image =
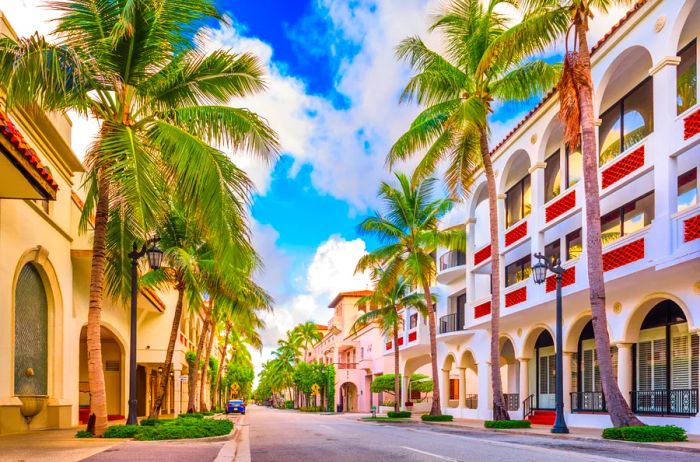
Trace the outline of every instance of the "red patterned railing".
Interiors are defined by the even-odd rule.
[[[487,302],[482,303],[474,307],[474,319],[479,318],[487,315],[491,313],[491,301],[487,301]]]
[[[527,288],[528,287],[524,286],[509,292],[505,296],[505,306],[510,307],[523,302],[527,300]]]
[[[700,214],[695,216],[684,220],[684,242],[686,243],[700,238]]]
[[[576,190],[571,191],[556,201],[547,206],[545,210],[545,214],[546,222],[549,222],[560,216],[570,210],[574,208],[576,204]]]
[[[412,342],[416,340],[417,340],[417,332],[415,331],[411,331],[413,332],[409,332],[408,337],[408,342]]]
[[[644,238],[642,238],[612,250],[603,255],[603,270],[606,272],[620,267],[639,260],[643,259],[645,255]]]
[[[491,257],[491,244],[487,244],[487,245],[476,252],[475,251],[474,258],[474,265],[477,265],[482,262]]]
[[[385,348],[386,350],[390,350],[392,347],[392,342],[390,341],[388,342],[386,342]]]
[[[607,188],[644,165],[645,161],[645,147],[641,146],[607,168],[602,173],[602,188]]]
[[[562,288],[567,286],[575,283],[575,267],[571,267],[566,269],[562,275]],[[552,275],[552,276],[547,277],[545,285],[546,285],[546,292],[553,292],[556,288],[556,276]]]
[[[404,340],[402,336],[401,335],[398,339],[398,342],[397,342],[399,346],[402,346],[404,342]]]
[[[523,221],[522,223],[516,226],[506,233],[505,238],[505,243],[506,247],[514,243],[523,238],[527,235],[527,221]]]
[[[687,116],[684,120],[684,141],[694,136],[700,132],[700,110],[698,110]]]

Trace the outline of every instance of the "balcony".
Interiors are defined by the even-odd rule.
[[[457,313],[453,313],[440,317],[439,322],[439,333],[442,334],[446,333],[459,331],[464,330],[464,324],[462,320],[458,318]]]
[[[341,370],[353,370],[357,368],[357,363],[339,362],[341,363],[337,363],[338,369]]]
[[[458,250],[453,250],[445,253],[440,257],[438,267],[437,281],[444,284],[449,283],[460,277],[466,278],[465,267],[466,269],[466,253]]]
[[[663,415],[693,416],[698,413],[698,388],[691,389],[658,390],[640,391],[631,391],[632,405],[632,410],[636,413],[642,414]]]
[[[591,413],[600,412],[607,412],[605,398],[602,392],[570,392],[571,404],[571,408],[572,412],[587,412]]]

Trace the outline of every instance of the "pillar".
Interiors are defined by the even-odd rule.
[[[410,380],[410,376],[405,376],[401,375],[401,400],[400,407],[402,410],[406,410],[406,404],[409,400],[409,389],[408,391]]]
[[[528,371],[528,365],[530,358],[518,358],[519,364],[519,393],[520,409],[522,412],[522,402],[529,396]]]
[[[617,373],[618,379],[618,385],[623,396],[628,403],[631,404],[632,378],[633,362],[632,355],[632,343],[617,343],[618,353],[618,369]]]
[[[458,408],[466,408],[466,367],[459,367],[459,399]]]
[[[572,378],[572,364],[573,352],[563,351],[563,389],[564,411],[567,412],[571,412],[571,394]]]
[[[174,412],[176,416],[182,413],[182,409],[183,407],[181,398],[182,394],[181,370],[177,369],[174,372],[173,380],[174,392]]]
[[[491,374],[490,362],[485,361],[478,363],[478,395],[477,412],[480,419],[488,420],[492,419],[492,397]]]

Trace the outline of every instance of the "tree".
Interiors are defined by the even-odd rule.
[[[432,178],[424,179],[410,178],[404,174],[395,173],[399,184],[397,189],[383,181],[377,195],[383,200],[386,210],[364,220],[359,227],[361,232],[373,235],[385,244],[365,255],[357,262],[356,271],[364,271],[379,267],[383,268],[382,276],[377,282],[376,290],[386,291],[402,277],[422,289],[428,311],[432,371],[433,377],[438,377],[435,306],[430,288],[436,277],[436,265],[433,253],[440,247],[450,249],[466,249],[466,232],[462,229],[454,229],[442,230],[438,229],[438,221],[454,206],[451,199],[434,199],[436,179]],[[433,400],[431,415],[441,415],[438,383],[433,391]]]
[[[363,296],[356,302],[356,306],[370,306],[370,310],[360,316],[354,323],[351,330],[353,335],[367,325],[373,323],[377,323],[384,336],[393,338],[394,354],[394,385],[395,401],[394,408],[396,412],[400,411],[400,379],[399,375],[400,353],[398,340],[399,332],[403,326],[403,318],[400,311],[413,307],[424,317],[428,317],[428,309],[422,294],[413,291],[407,279],[400,276],[393,285],[382,289],[377,286],[371,295]],[[383,271],[380,267],[373,272],[378,286],[383,276]]]
[[[563,125],[565,142],[572,150],[580,144],[583,157],[583,173],[585,198],[586,242],[588,269],[589,292],[596,351],[604,396],[612,423],[615,427],[641,425],[641,421],[635,416],[621,392],[615,378],[610,352],[610,340],[608,330],[603,264],[598,169],[599,163],[593,103],[593,84],[591,74],[590,48],[588,42],[589,21],[596,10],[605,14],[612,5],[633,5],[633,0],[525,0],[524,5],[527,14],[537,19],[529,30],[524,28],[511,34],[510,39],[516,42],[524,34],[538,35],[547,45],[566,33],[566,51],[563,71],[557,86],[560,104],[559,117]],[[573,30],[574,51],[569,50],[569,35]]]
[[[293,331],[299,338],[304,349],[304,360],[306,362],[310,348],[312,346],[322,339],[323,336],[316,325],[313,321],[307,321],[307,322],[297,325]]]
[[[249,198],[250,180],[215,145],[250,151],[270,160],[278,150],[277,137],[264,120],[248,110],[226,106],[233,98],[246,96],[264,89],[262,69],[256,56],[219,50],[207,54],[201,40],[191,39],[199,27],[220,16],[211,0],[136,0],[128,1],[62,0],[47,2],[59,15],[54,33],[60,43],[53,44],[38,34],[17,40],[7,37],[0,38],[0,79],[7,88],[7,106],[39,107],[46,111],[73,111],[94,117],[99,124],[98,133],[85,156],[87,194],[81,222],[84,231],[94,215],[93,253],[91,267],[87,332],[88,372],[92,411],[96,414],[95,434],[101,436],[107,425],[107,411],[100,336],[101,307],[104,294],[107,229],[115,210],[131,235],[145,237],[154,225],[163,182],[176,186],[175,192],[204,229],[210,230],[223,258],[236,259],[235,252],[231,252],[232,230],[243,228],[244,204]],[[125,242],[126,254],[132,242]]]
[[[499,358],[499,331],[501,275],[499,261],[500,255],[496,181],[489,145],[490,132],[488,117],[497,102],[528,99],[551,88],[559,75],[559,68],[537,59],[525,60],[530,52],[545,41],[540,36],[523,34],[519,31],[532,29],[530,16],[526,15],[521,22],[507,27],[512,18],[496,11],[517,3],[509,0],[452,0],[433,22],[429,30],[440,32],[445,45],[444,56],[428,48],[418,36],[404,39],[397,48],[397,56],[410,64],[415,72],[402,93],[401,101],[415,101],[426,107],[412,123],[408,131],[394,143],[388,157],[389,166],[418,152],[425,152],[414,174],[414,182],[435,172],[441,162],[446,161],[445,180],[452,195],[458,197],[466,195],[482,165],[487,183],[491,245],[492,290],[491,299],[491,369],[493,396],[493,417],[496,421],[509,419],[502,391]],[[511,46],[513,34],[517,34],[521,43]]]

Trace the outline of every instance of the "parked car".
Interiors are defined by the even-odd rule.
[[[225,413],[234,413],[238,412],[245,416],[246,407],[243,400],[229,400],[226,405]]]

